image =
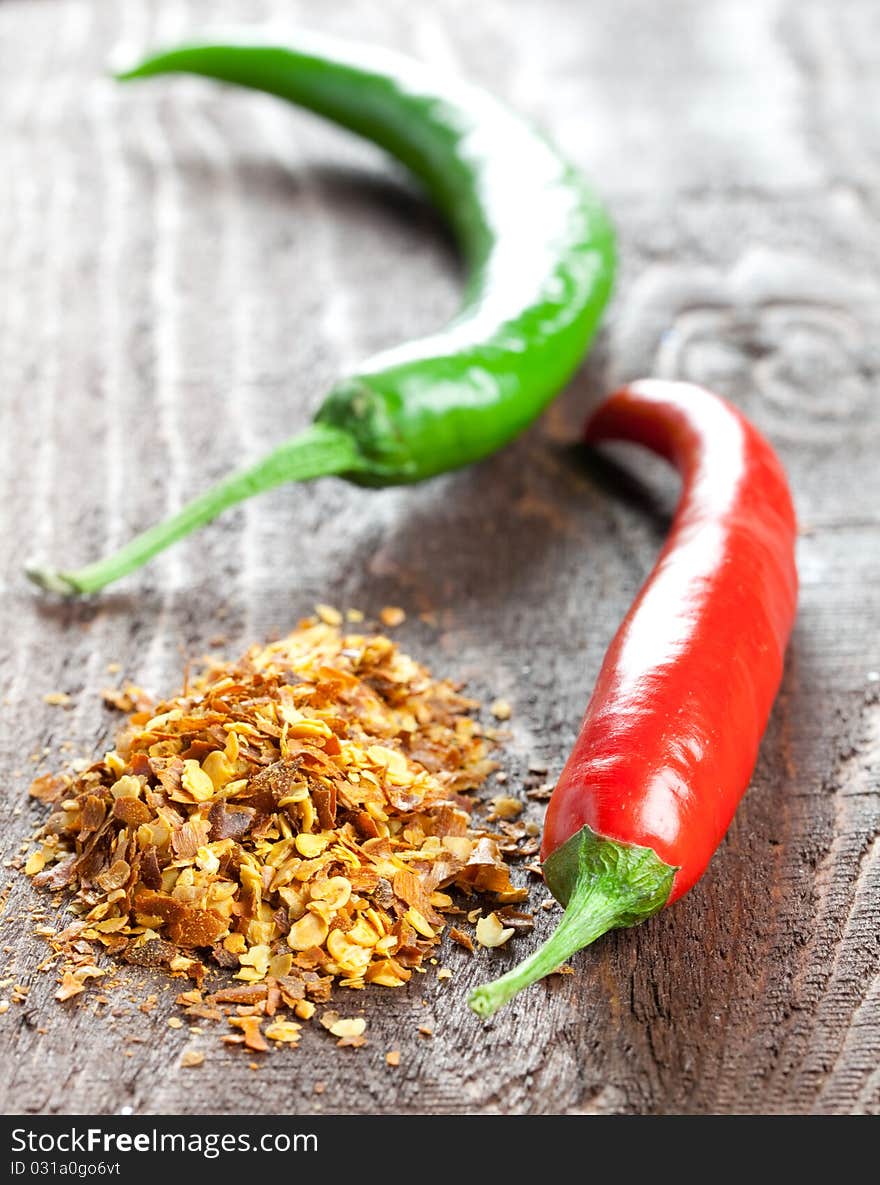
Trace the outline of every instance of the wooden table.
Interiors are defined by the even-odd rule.
[[[230,18],[260,22],[272,17],[393,45],[482,81],[542,123],[603,190],[619,225],[623,268],[612,312],[592,357],[542,423],[496,459],[418,488],[365,494],[334,480],[275,492],[241,508],[101,598],[66,605],[38,597],[18,573],[31,555],[74,563],[98,555],[303,423],[342,365],[442,322],[457,306],[460,272],[444,230],[407,182],[375,149],[269,99],[180,79],[121,89],[103,73],[109,54],[201,31],[221,6],[199,0],[8,0],[0,6],[0,352],[3,587],[0,645],[6,904],[0,928],[6,979],[30,988],[0,1019],[4,1109],[17,1112],[725,1112],[880,1112],[880,642],[880,499],[878,45],[880,10],[873,0],[686,0],[670,5],[644,0],[436,0],[431,4],[244,0],[226,5]],[[607,641],[657,552],[677,494],[673,477],[632,450],[600,465],[573,446],[584,412],[617,380],[650,372],[707,382],[740,404],[772,438],[790,470],[800,513],[801,608],[784,684],[750,792],[704,881],[678,906],[636,930],[612,935],[575,960],[576,974],[529,991],[485,1028],[463,1005],[468,986],[514,960],[517,951],[443,954],[455,977],[445,985],[426,975],[402,992],[365,992],[370,1046],[342,1051],[311,1025],[298,1051],[266,1057],[258,1071],[211,1035],[202,1071],[177,1068],[188,1034],[167,1027],[174,993],[129,967],[120,997],[126,1016],[53,1002],[54,976],[35,971],[45,952],[28,911],[47,904],[16,869],[20,847],[41,814],[25,793],[35,772],[102,749],[119,720],[99,701],[110,663],[156,692],[176,686],[183,662],[223,632],[229,652],[291,625],[318,600],[375,611],[390,603],[410,610],[399,638],[438,672],[467,678],[476,694],[512,701],[511,741],[501,758],[517,788],[530,762],[559,772]],[[70,709],[43,703],[55,691],[72,695]],[[147,1015],[135,1006],[153,989],[160,1003]],[[392,1045],[402,1050],[399,1069],[383,1062]],[[554,919],[538,911],[537,934]]]

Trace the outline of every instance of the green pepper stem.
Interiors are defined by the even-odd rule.
[[[615,902],[594,891],[587,883],[579,886],[566,907],[563,917],[554,933],[534,953],[513,969],[493,982],[476,988],[469,997],[469,1005],[481,1017],[488,1018],[522,989],[550,974],[574,954],[594,941],[616,925],[617,907]]]
[[[50,567],[32,566],[25,569],[28,578],[45,590],[65,595],[93,593],[144,565],[149,559],[179,539],[212,520],[228,508],[254,495],[287,482],[308,480],[316,477],[352,473],[363,467],[363,460],[353,436],[334,426],[316,423],[297,436],[287,441],[250,467],[224,479],[187,504],[175,514],[138,535],[116,552],[77,570],[58,570]]]
[[[661,909],[668,899],[676,869],[662,862],[652,849],[607,839],[585,826],[544,862],[545,879],[556,897],[566,903],[563,917],[553,934],[535,952],[516,967],[492,983],[476,988],[469,997],[468,1004],[481,1017],[488,1018],[522,989],[551,973],[570,957],[612,929],[637,924]]]

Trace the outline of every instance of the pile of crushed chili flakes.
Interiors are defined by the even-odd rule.
[[[301,1024],[330,999],[331,988],[401,987],[435,950],[447,921],[465,912],[447,890],[491,894],[494,905],[510,908],[528,894],[512,885],[504,854],[513,850],[508,823],[495,835],[474,821],[470,796],[494,768],[487,733],[471,713],[477,705],[447,680],[436,680],[381,633],[346,633],[328,615],[304,620],[288,638],[252,649],[232,665],[214,661],[177,696],[153,705],[135,688],[125,706],[134,708],[110,753],[81,772],[39,777],[30,792],[54,808],[25,867],[37,887],[57,891],[75,919],[61,931],[41,928],[59,960],[59,999],[70,999],[106,975],[99,952],[188,977],[195,985],[177,997],[191,1019],[226,1021],[231,1030],[223,1040],[255,1050],[298,1043]],[[363,1022],[326,1011],[320,1019],[341,1044],[364,1044]],[[207,992],[205,975],[216,968],[227,969],[223,986]],[[452,926],[452,938],[469,946],[469,936]]]

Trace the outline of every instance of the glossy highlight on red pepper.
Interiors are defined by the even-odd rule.
[[[593,445],[610,439],[634,442],[669,460],[681,472],[683,487],[671,530],[653,569],[609,647],[576,742],[550,801],[541,850],[547,884],[568,909],[559,929],[535,956],[500,980],[473,993],[471,1005],[484,1016],[606,930],[640,921],[683,895],[702,874],[725,833],[752,774],[761,738],[782,678],[784,655],[796,612],[795,514],[785,473],[772,447],[748,419],[715,394],[689,384],[647,380],[624,387],[602,404],[588,422],[584,438]]]

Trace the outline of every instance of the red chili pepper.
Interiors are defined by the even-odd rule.
[[[477,1013],[487,1017],[523,987],[541,977],[607,930],[640,922],[681,896],[698,880],[725,833],[751,777],[761,739],[782,675],[784,653],[796,612],[795,515],[785,473],[770,444],[745,417],[715,394],[688,384],[649,380],[627,386],[610,397],[589,420],[584,434],[590,443],[613,439],[636,442],[671,461],[682,475],[683,489],[666,545],[608,650],[578,738],[551,799],[545,823],[542,851],[546,883],[567,909],[556,932],[534,955],[495,983],[476,989],[469,1001]]]

